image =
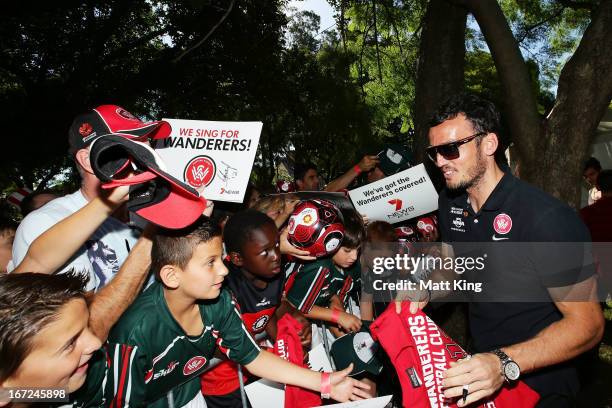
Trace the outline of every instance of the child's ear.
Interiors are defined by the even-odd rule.
[[[160,270],[159,274],[161,282],[168,288],[175,289],[179,287],[180,281],[178,275],[178,268],[173,265],[164,265]]]
[[[237,252],[230,252],[229,254],[230,260],[233,264],[240,267],[243,266],[244,262],[243,258],[241,254]]]

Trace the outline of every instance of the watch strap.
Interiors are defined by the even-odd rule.
[[[507,383],[513,381],[507,377],[505,367],[508,363],[513,362],[516,364],[507,354],[500,349],[495,349],[491,351],[491,352],[497,356],[500,360],[501,375]]]

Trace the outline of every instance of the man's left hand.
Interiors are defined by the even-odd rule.
[[[443,380],[442,384],[445,389],[443,394],[447,398],[459,398],[457,405],[461,407],[471,404],[495,393],[502,385],[504,381],[501,371],[501,364],[499,358],[495,355],[491,353],[482,353],[471,356],[473,357],[450,363],[451,367],[444,372]],[[461,397],[464,385],[468,385],[468,395],[465,403]]]

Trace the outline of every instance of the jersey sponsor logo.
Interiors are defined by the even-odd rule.
[[[207,361],[205,357],[201,356],[197,356],[193,357],[187,362],[183,368],[183,374],[186,376],[191,374],[197,371],[205,365]]]
[[[252,325],[252,330],[256,332],[257,331],[261,330],[267,323],[269,319],[270,318],[266,315],[264,315],[255,320]]]
[[[457,231],[460,232],[465,232],[465,229],[463,228],[465,225],[465,223],[461,217],[456,217],[452,222],[451,230]]]
[[[462,215],[464,211],[463,208],[459,207],[451,207],[450,209],[450,213],[456,215]]]
[[[150,382],[152,380],[156,380],[161,377],[165,376],[169,374],[179,365],[179,361],[173,361],[169,363],[167,367],[155,373],[153,373],[153,368],[152,368],[145,373],[145,382],[146,384]]]
[[[281,339],[278,339],[275,346],[277,349],[278,355],[285,360],[289,360],[289,353],[285,340]]]
[[[492,240],[495,241],[500,241],[510,239],[507,237],[497,237],[494,233],[492,236]]]
[[[199,156],[194,158],[186,165],[183,178],[190,185],[196,188],[208,186],[214,178],[216,171],[216,165],[213,159],[207,156]]]
[[[493,226],[496,233],[503,235],[509,233],[512,227],[512,220],[510,216],[504,213],[501,213],[496,216],[493,222]]]
[[[265,297],[260,301],[261,302],[256,303],[256,307],[261,307],[266,306],[271,304],[271,301]]]
[[[422,386],[422,381],[421,381],[415,368],[414,367],[410,367],[405,371],[408,375],[411,382],[412,387],[415,388]]]
[[[458,228],[460,228],[464,227],[465,223],[464,222],[461,218],[458,217],[453,220],[453,225]]]

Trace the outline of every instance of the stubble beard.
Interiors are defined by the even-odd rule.
[[[476,161],[467,171],[467,176],[463,178],[455,184],[449,184],[447,181],[447,187],[449,191],[454,192],[462,192],[473,187],[478,185],[484,176],[486,172],[486,162],[481,152],[479,150]]]

